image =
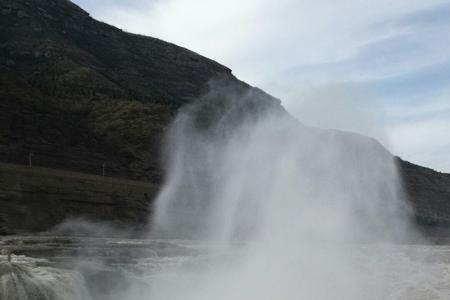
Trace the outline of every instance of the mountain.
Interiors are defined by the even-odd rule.
[[[107,174],[157,182],[161,177],[157,159],[161,134],[178,108],[204,92],[208,81],[216,77],[225,78],[244,87],[248,86],[237,80],[228,68],[188,50],[154,38],[130,34],[108,25],[94,20],[84,11],[69,1],[44,0],[20,1],[1,0],[0,41],[1,106],[0,159],[7,162],[26,163],[30,151],[36,164],[57,168],[69,169],[98,174],[105,162]]]
[[[169,123],[180,108],[203,94],[212,80],[224,82],[242,92],[250,92],[261,100],[257,105],[268,105],[284,112],[279,100],[237,79],[228,68],[189,50],[158,39],[129,33],[91,18],[88,13],[68,0],[0,0],[0,162],[19,165],[31,164],[51,169],[59,169],[99,175],[145,181],[157,187],[162,181],[161,152],[162,139]],[[397,162],[408,194],[419,221],[425,224],[450,224],[450,176],[406,162],[398,158]],[[17,190],[13,194],[4,191],[10,184],[10,166],[0,176],[8,183],[0,186],[0,201],[40,201],[43,210],[50,210],[56,205],[64,208],[53,223],[60,221],[66,216],[84,215],[65,201],[77,201],[87,196],[80,192],[68,200],[55,193],[49,198],[45,191],[31,200],[24,196],[28,192]],[[121,194],[115,197],[121,201],[120,209],[135,205],[135,201],[146,201],[150,204],[151,198],[127,198]],[[107,214],[90,214],[106,220],[118,218],[127,223],[129,218],[122,219],[109,210]],[[14,177],[18,186],[24,186],[28,177],[22,171],[22,177]],[[13,205],[10,209],[23,213],[27,211],[27,206],[19,208]],[[93,199],[89,209],[102,208]],[[99,193],[107,194],[109,189],[99,188]],[[36,222],[23,229],[32,231]],[[7,233],[9,221],[3,221]],[[67,180],[72,176],[60,175]],[[53,187],[59,181],[52,181]]]

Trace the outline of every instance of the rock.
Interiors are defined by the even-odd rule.
[[[6,65],[6,66],[10,67],[14,67],[16,65],[14,61],[15,60],[7,59],[5,63]]]
[[[13,11],[9,8],[5,8],[7,9],[3,9],[1,10],[1,14],[5,16],[11,14],[12,12]]]
[[[21,10],[20,9],[17,13],[17,16],[20,18],[24,18],[29,16],[25,11]]]

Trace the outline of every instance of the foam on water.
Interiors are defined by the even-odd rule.
[[[5,300],[87,300],[91,299],[83,278],[78,272],[70,270],[65,270],[42,265],[46,261],[38,260],[23,256],[14,256],[12,262],[8,262],[5,256],[0,263],[0,299]]]
[[[241,299],[235,296],[245,294],[249,299],[255,299],[251,292],[258,291],[265,292],[257,299],[274,299],[270,292],[275,292],[281,297],[275,299],[292,299],[282,293],[286,286],[272,277],[270,273],[279,269],[284,275],[296,275],[291,279],[298,290],[289,290],[299,295],[297,299],[311,299],[304,296],[307,284],[314,290],[320,288],[324,290],[335,288],[338,280],[342,283],[347,282],[349,291],[354,290],[353,284],[361,285],[359,299],[416,300],[446,300],[450,298],[450,246],[412,245],[348,244],[338,248],[326,243],[312,250],[319,252],[314,255],[303,256],[303,272],[295,273],[284,262],[299,266],[301,258],[290,256],[288,261],[280,257],[264,263],[257,257],[249,258],[247,248],[253,246],[241,244],[229,245],[177,240],[144,240],[98,239],[95,244],[113,253],[118,243],[126,248],[134,249],[138,246],[157,248],[163,245],[163,249],[150,256],[137,258],[126,264],[111,263],[112,268],[123,270],[128,282],[126,286],[110,286],[111,295],[103,295],[98,290],[95,299],[109,300],[180,299],[180,290],[184,295],[184,299],[201,299],[207,295],[214,299],[223,299],[232,293],[233,299]],[[83,272],[70,271],[49,266],[49,261],[21,256],[13,256],[13,264],[7,263],[6,256],[1,256],[0,299],[65,299],[91,299],[82,276]],[[32,244],[27,244],[33,248],[45,244],[45,239],[35,239]],[[250,285],[256,276],[260,280],[266,277],[265,285],[258,284]],[[342,263],[339,269],[335,260],[337,250]],[[342,292],[327,299],[340,299],[346,293]],[[247,284],[245,288],[234,291],[239,282]],[[93,243],[93,239],[86,239],[86,243]],[[87,261],[89,265],[95,269],[94,263]],[[74,248],[83,243],[81,238]],[[212,295],[213,289],[218,293]]]

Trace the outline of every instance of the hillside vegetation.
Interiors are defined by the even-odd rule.
[[[157,187],[148,183],[116,178],[111,178],[81,173],[37,167],[33,167],[0,163],[0,233],[7,234],[12,234],[51,230],[68,219],[81,219],[86,222],[102,223],[117,230],[133,232],[137,233],[147,225],[151,211],[151,201],[157,193]]]

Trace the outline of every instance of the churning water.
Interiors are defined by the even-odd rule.
[[[15,256],[13,261],[9,263],[6,259],[0,262],[0,299],[5,300],[55,300],[59,299],[64,300],[90,300],[91,298],[86,286],[84,279],[80,273],[72,270],[65,270],[51,267],[45,265],[45,260],[38,260],[22,256]]]
[[[6,256],[1,256],[1,299],[94,299],[99,300],[114,299],[176,299],[179,295],[178,289],[189,291],[210,288],[202,284],[209,282],[208,276],[220,276],[224,279],[222,272],[229,270],[239,280],[245,279],[244,274],[232,272],[245,258],[245,246],[241,244],[228,245],[176,240],[81,239],[74,243],[73,250],[82,245],[95,245],[104,251],[104,256],[82,258],[65,256],[64,260],[77,259],[78,265],[75,271],[53,266],[54,255],[48,260],[13,255],[13,265],[8,265]],[[361,299],[418,300],[447,300],[450,296],[450,246],[412,245],[379,245],[347,245],[346,264],[358,278],[355,284],[363,282],[365,286],[369,285],[365,293],[360,294]],[[326,262],[316,262],[321,268],[317,284],[326,290],[344,275],[345,270],[332,270],[336,263],[332,262],[328,271],[332,276],[323,272]],[[68,238],[43,237],[39,238],[33,237],[33,242],[27,244],[32,250],[46,245],[50,239],[53,245],[58,244],[67,250],[72,247],[64,242]],[[305,269],[303,276],[295,279],[300,289],[302,282],[314,275],[315,270]],[[246,292],[227,288],[222,290],[223,297]],[[277,282],[275,277],[272,282],[258,288],[261,292],[276,287]],[[108,285],[102,287],[99,279],[109,273]],[[83,266],[91,264],[96,261],[93,267],[97,273],[92,278],[92,269],[86,270]],[[329,299],[343,299],[341,294],[329,295]],[[139,248],[147,253],[134,256]],[[228,286],[231,279],[222,282],[223,286]],[[260,299],[275,299],[272,297],[263,295]],[[319,299],[300,296],[296,299]],[[374,288],[380,286],[384,289],[374,292]],[[38,251],[30,251],[30,255],[36,256]],[[122,250],[117,252],[117,245],[122,245]],[[127,250],[127,258],[123,259],[124,250]],[[96,282],[89,282],[84,278],[90,278]],[[27,241],[29,237],[19,237]],[[322,255],[330,250],[324,249]],[[153,251],[145,251],[150,247]]]

